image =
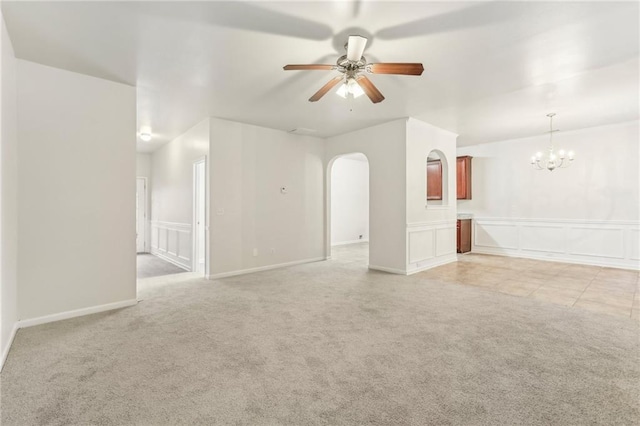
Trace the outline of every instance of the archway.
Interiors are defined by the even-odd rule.
[[[367,157],[361,153],[351,153],[334,157],[328,165],[328,180],[327,215],[328,219],[327,234],[328,251],[327,257],[340,262],[355,262],[368,265],[369,253],[369,165]]]

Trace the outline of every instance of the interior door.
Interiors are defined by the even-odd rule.
[[[206,166],[205,159],[194,163],[194,247],[195,251],[194,256],[195,263],[194,268],[197,273],[205,274],[206,238],[206,174]]]
[[[143,178],[137,178],[136,181],[136,244],[137,252],[141,253],[146,251],[145,243],[146,239],[146,180]]]

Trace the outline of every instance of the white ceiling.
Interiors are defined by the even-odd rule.
[[[635,2],[417,2],[354,0],[348,1],[284,2],[2,2],[2,10],[18,58],[138,86],[138,129],[150,128],[154,137],[148,144],[138,140],[139,151],[150,151],[172,139],[208,115],[285,130],[300,128],[314,129],[317,136],[326,137],[410,115],[459,134],[459,146],[534,135],[548,130],[547,112],[557,111],[556,127],[565,130],[639,119],[639,4]],[[281,66],[291,63],[335,63],[349,34],[360,34],[370,38],[365,54],[370,62],[422,62],[426,69],[421,77],[376,75],[370,77],[387,99],[375,106],[365,96],[349,102],[331,93],[315,104],[306,100],[336,73],[324,71],[283,71]]]

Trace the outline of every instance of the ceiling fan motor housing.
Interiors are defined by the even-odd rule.
[[[364,70],[367,64],[366,58],[363,56],[357,61],[352,61],[348,59],[346,55],[342,55],[337,61],[337,70],[344,73],[349,72],[353,72],[355,73]]]

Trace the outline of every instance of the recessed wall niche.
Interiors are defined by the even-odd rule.
[[[445,156],[440,150],[433,150],[427,155],[426,168],[426,203],[427,207],[432,206],[444,206],[448,205],[448,186],[447,182],[448,176],[448,164]]]

